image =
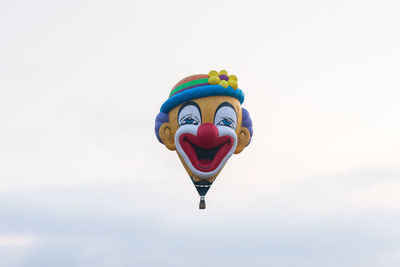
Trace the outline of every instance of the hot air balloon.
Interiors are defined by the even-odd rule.
[[[234,75],[230,75],[224,70],[218,71],[213,70],[206,74],[200,74],[188,76],[176,84],[172,89],[167,100],[163,103],[155,121],[155,133],[159,142],[165,145],[168,149],[176,152],[194,185],[200,197],[199,209],[205,209],[205,201],[204,197],[232,154],[238,154],[250,143],[253,133],[252,121],[248,111],[240,105],[244,102],[244,92],[238,88],[238,78]]]

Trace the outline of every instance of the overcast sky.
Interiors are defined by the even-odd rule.
[[[168,266],[395,267],[400,266],[400,78],[400,4],[396,1],[207,1],[20,1],[2,0],[0,4],[0,266],[11,267],[61,267]],[[244,105],[249,111],[255,124],[252,143],[242,153],[231,158],[207,195],[207,210],[198,210],[198,195],[176,154],[158,143],[154,135],[154,119],[174,84],[187,75],[207,72],[213,69],[225,69],[238,76],[239,87],[246,93]]]

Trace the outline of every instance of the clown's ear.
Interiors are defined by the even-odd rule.
[[[250,132],[246,127],[241,127],[241,129],[238,135],[238,138],[236,150],[233,152],[236,154],[240,153],[245,147],[249,144],[250,140],[251,137]]]
[[[159,131],[159,135],[161,139],[165,145],[169,150],[176,150],[176,147],[174,141],[174,136],[169,123],[163,123],[160,128]]]

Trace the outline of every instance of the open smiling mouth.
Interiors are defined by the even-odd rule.
[[[218,137],[213,140],[208,140],[205,142],[196,136],[192,134],[185,133],[179,137],[179,141],[182,148],[188,157],[194,168],[200,171],[205,172],[209,172],[213,171],[217,168],[228,153],[231,149],[234,142],[232,136],[224,136]]]

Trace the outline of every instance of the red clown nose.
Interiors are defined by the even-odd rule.
[[[210,123],[205,123],[200,125],[197,131],[197,134],[198,144],[202,147],[207,149],[215,147],[219,133],[217,127]]]

